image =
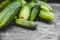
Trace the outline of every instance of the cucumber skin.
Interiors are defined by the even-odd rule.
[[[40,1],[41,5],[41,8],[44,9],[51,11],[53,10],[48,4],[42,1]]]
[[[20,2],[20,0],[14,0],[12,1],[19,2]]]
[[[38,26],[37,25],[35,22],[26,20],[24,19],[16,19],[16,21],[15,21],[17,25],[21,26],[25,28],[34,29]]]
[[[31,11],[30,5],[25,5],[21,10],[19,14],[19,18],[24,19],[28,19],[30,15],[30,9]]]
[[[28,3],[24,0],[20,0],[20,1],[22,5],[22,7],[23,7]]]
[[[11,1],[10,0],[7,0],[3,1],[0,5],[0,10],[2,11],[5,7],[11,3]]]
[[[54,17],[54,15],[52,14],[53,13],[47,10],[43,9],[41,11],[40,9],[39,17],[47,22],[49,22],[53,21]]]
[[[32,9],[30,19],[32,21],[34,21],[39,11],[38,7],[39,8],[40,7],[36,6]]]
[[[53,10],[47,3],[39,0],[33,0],[37,3],[38,3],[39,6],[40,4],[40,8],[43,9],[51,11]]]
[[[31,9],[34,7],[35,3],[34,2],[30,2],[32,3],[29,3],[23,6],[19,14],[19,18],[28,20],[30,16]]]
[[[9,4],[1,13],[0,15],[4,15],[1,17],[1,20],[0,20],[0,28],[2,28],[7,25],[14,19],[15,16],[18,13],[19,10],[21,5],[20,2],[14,2]],[[8,9],[6,10],[6,9]],[[8,11],[7,11],[8,10]]]

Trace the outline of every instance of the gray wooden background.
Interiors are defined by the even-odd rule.
[[[7,28],[4,28],[4,30],[0,31],[0,40],[60,40],[60,4],[56,3],[52,3],[54,4],[50,3],[49,6],[50,4],[53,9],[53,11],[55,18],[53,22],[49,24],[41,21],[37,21],[36,20],[37,24],[40,24],[36,27],[38,28],[35,30],[30,30],[19,27],[13,23],[10,24],[10,26],[9,24]]]

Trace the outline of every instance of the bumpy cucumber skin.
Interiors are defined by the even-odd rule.
[[[32,0],[29,4],[31,8],[35,6],[37,4],[33,1]]]
[[[14,18],[16,14],[17,14],[19,10],[21,5],[20,2],[12,2],[14,3],[10,3],[1,13],[0,15],[1,19],[0,17],[0,28],[4,27],[5,26],[11,22]],[[2,16],[3,17],[1,17],[1,16]]]
[[[42,1],[40,1],[41,6],[39,6],[43,9],[45,9],[51,11],[53,10],[49,5]]]
[[[10,3],[12,2],[10,0],[6,0],[4,1],[0,4],[0,10],[2,10]]]
[[[19,2],[22,4],[22,7],[27,3],[26,0],[12,0],[10,1],[14,2],[12,1]]]
[[[22,8],[19,14],[19,18],[23,19],[27,19],[25,20],[29,19],[30,13],[33,6],[34,8],[35,3],[34,2],[30,2],[32,3],[27,4],[23,7]]]
[[[28,3],[24,0],[20,0],[20,1],[22,5],[22,7]]]
[[[42,1],[38,0],[34,0],[35,2],[39,4],[41,9],[43,9],[51,11],[53,10],[48,4]]]
[[[21,10],[19,14],[19,18],[24,19],[28,19],[30,15],[30,9],[31,11],[30,5],[25,5]]]
[[[34,29],[37,27],[37,24],[34,22],[23,19],[16,19],[16,24],[25,28]]]
[[[31,13],[30,20],[33,21],[34,21],[39,11],[36,5],[32,10]]]
[[[40,15],[39,13],[40,18],[44,19],[46,22],[50,22],[53,21],[54,17],[54,16],[50,11],[43,9],[41,10],[40,11]]]

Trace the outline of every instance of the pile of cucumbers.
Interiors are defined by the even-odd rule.
[[[52,22],[54,18],[54,16],[52,12],[52,9],[49,5],[44,2],[40,0],[3,0],[0,4],[0,28],[2,28],[6,26],[13,20],[15,20],[15,22],[18,26],[22,26],[23,28],[34,29],[37,27],[36,21],[35,23],[34,21],[37,17],[37,16],[41,17],[39,18],[43,20],[46,22]]]

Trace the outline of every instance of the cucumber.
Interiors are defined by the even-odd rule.
[[[10,3],[12,2],[9,0],[3,0],[3,1],[0,5],[0,10],[2,10]]]
[[[37,24],[35,22],[26,20],[24,19],[16,19],[16,24],[25,28],[31,29],[35,29],[37,26]]]
[[[22,7],[28,3],[24,0],[20,0],[20,1],[22,5]]]
[[[30,9],[31,11],[30,5],[25,5],[21,10],[19,14],[19,18],[24,19],[28,19],[30,15]]]
[[[19,2],[22,4],[22,8],[27,2],[24,0],[12,0],[10,1],[14,2],[12,1]]]
[[[43,19],[44,21],[49,22],[53,21],[54,17],[54,16],[50,11],[44,9],[40,10],[40,12],[39,17]]]
[[[29,19],[31,9],[34,5],[33,6],[30,2],[29,4],[27,4],[23,7],[22,8],[19,14],[19,18],[22,19],[27,19],[25,20]],[[34,2],[33,4],[35,4]]]
[[[41,9],[43,9],[51,11],[53,10],[47,3],[39,0],[34,0],[35,2],[39,4]]]
[[[9,4],[0,14],[0,28],[4,27],[5,26],[11,22],[14,18],[16,14],[17,14],[19,10],[21,5],[20,2],[13,2]]]
[[[32,9],[36,4],[34,1],[31,1],[29,4]]]
[[[20,0],[14,0],[12,1],[20,2]]]
[[[34,21],[39,11],[39,6],[37,5],[32,9],[30,19],[32,21]]]
[[[41,9],[45,9],[51,11],[53,10],[48,4],[42,1],[40,1],[41,5],[41,7],[40,5]]]

